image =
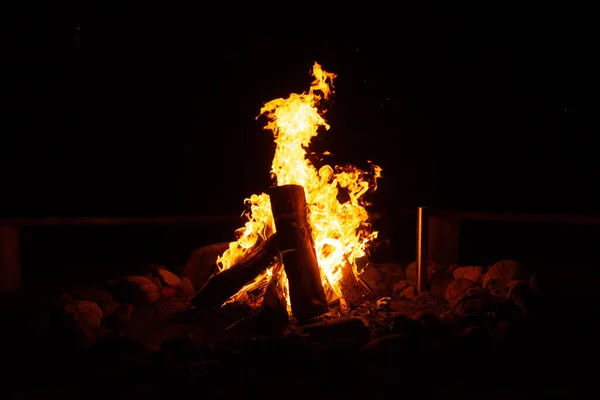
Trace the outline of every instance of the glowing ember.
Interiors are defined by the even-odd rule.
[[[339,297],[343,298],[338,283],[342,276],[342,267],[347,263],[352,264],[354,273],[358,275],[355,259],[365,255],[366,245],[377,236],[377,232],[371,231],[363,196],[369,189],[376,190],[376,181],[381,175],[381,168],[371,164],[373,170],[371,174],[352,166],[334,167],[325,164],[318,171],[307,158],[306,148],[321,126],[328,130],[329,126],[318,109],[319,102],[332,94],[334,74],[325,71],[315,62],[312,73],[314,79],[308,93],[292,94],[286,99],[276,99],[269,102],[262,108],[260,114],[268,117],[269,122],[265,128],[273,131],[276,147],[271,173],[278,185],[295,184],[304,186],[309,210],[308,214],[324,286],[330,286]],[[260,241],[265,239],[275,231],[269,196],[264,194],[254,195],[244,201],[251,207],[245,227],[236,230],[238,241],[230,243],[229,248],[216,260],[220,270],[228,269]],[[234,300],[270,276],[273,271],[270,270],[242,289],[231,299]],[[338,191],[340,187],[348,193],[347,202],[338,201]]]

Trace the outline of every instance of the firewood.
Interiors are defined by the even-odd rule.
[[[335,292],[333,288],[329,283],[330,282],[327,281],[323,282],[324,289],[326,296],[327,302],[329,307],[334,307],[339,306],[341,302],[339,297]]]
[[[322,314],[328,311],[328,307],[325,293],[322,283],[315,249],[307,214],[307,207],[304,189],[301,185],[285,185],[273,187],[269,190],[271,205],[277,236],[278,248],[281,253],[285,271],[289,282],[289,292],[293,316],[300,321],[304,321]]]
[[[220,272],[212,276],[192,300],[191,304],[197,307],[217,307],[222,305],[226,301],[263,272],[278,259],[279,255],[277,249],[277,235],[275,234],[253,247],[242,259],[228,269]]]
[[[283,276],[283,264],[280,262],[273,267],[273,273],[264,293],[262,305],[257,317],[257,323],[259,330],[268,333],[278,333],[287,325],[289,321]]]
[[[352,309],[356,308],[364,301],[365,295],[365,291],[363,286],[359,282],[355,276],[350,263],[346,262],[342,270],[342,277],[338,283],[344,300],[347,306]]]

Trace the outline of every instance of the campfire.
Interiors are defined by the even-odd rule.
[[[372,164],[369,172],[352,166],[334,167],[321,163],[326,154],[309,153],[308,146],[321,129],[329,129],[323,111],[332,92],[334,76],[315,63],[312,72],[314,79],[308,92],[268,102],[259,113],[268,120],[266,128],[274,134],[276,147],[271,171],[276,185],[247,199],[246,225],[236,231],[237,241],[210,244],[194,250],[185,265],[167,267],[161,264],[140,267],[119,278],[65,292],[23,316],[25,333],[13,335],[26,339],[34,357],[44,353],[49,361],[46,370],[61,370],[70,385],[76,373],[81,381],[93,376],[90,387],[97,391],[99,373],[107,383],[138,376],[162,389],[166,397],[174,397],[176,388],[212,388],[219,398],[247,396],[247,388],[265,382],[265,394],[285,393],[272,385],[282,383],[313,397],[334,382],[354,396],[358,389],[373,397],[371,382],[379,382],[384,371],[390,366],[389,382],[422,380],[419,388],[438,383],[453,388],[456,381],[489,383],[489,376],[474,378],[486,360],[503,360],[513,368],[523,354],[530,354],[539,342],[535,329],[545,311],[544,280],[538,285],[537,273],[508,258],[489,265],[458,265],[427,260],[420,271],[416,261],[401,265],[389,241],[379,242],[366,210],[366,195],[375,189],[382,168]],[[366,377],[362,385],[359,379],[331,379],[331,371],[343,371],[354,377]],[[435,379],[428,372],[431,366],[452,365]],[[244,384],[230,385],[233,376],[246,376]],[[280,378],[285,365],[289,366],[286,380]],[[227,385],[219,384],[217,377],[226,377]],[[547,348],[538,347],[539,354],[548,354]],[[298,373],[300,364],[309,375]],[[225,395],[226,390],[242,391]],[[31,362],[23,370],[30,373]]]
[[[376,190],[382,169],[370,162],[371,171],[365,171],[350,165],[345,166],[315,165],[321,156],[329,156],[329,151],[321,155],[307,152],[310,141],[319,134],[319,130],[330,128],[324,117],[323,106],[332,94],[335,74],[325,71],[315,62],[312,71],[313,81],[308,92],[270,101],[259,112],[269,120],[265,128],[273,133],[276,146],[270,173],[277,184],[263,193],[244,200],[249,207],[246,225],[236,231],[237,238],[217,260],[217,271],[200,290],[191,303],[197,307],[217,306],[236,301],[245,301],[261,307],[260,316],[271,319],[274,315],[286,320],[289,314],[301,322],[326,313],[330,304],[339,304],[343,310],[356,307],[369,290],[358,278],[361,271],[357,265],[358,260],[365,257],[369,246],[378,234],[372,230],[366,207],[365,193]]]

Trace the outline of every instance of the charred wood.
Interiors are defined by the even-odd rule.
[[[252,248],[239,262],[227,269],[212,276],[192,300],[191,304],[197,307],[217,307],[221,305],[246,285],[250,283],[276,261],[279,256],[277,249],[277,234],[274,234],[262,242]]]
[[[273,267],[273,273],[264,293],[262,305],[257,317],[257,323],[259,330],[265,333],[272,334],[281,332],[289,322],[289,318],[287,308],[287,303],[285,295],[285,282],[283,278],[284,274],[283,264],[280,262]]]
[[[327,303],[329,307],[332,307],[339,306],[341,303],[339,296],[335,293],[334,289],[328,281],[324,281],[323,284],[326,296]]]
[[[358,280],[354,274],[351,264],[347,262],[342,269],[342,276],[338,284],[344,300],[347,306],[352,309],[358,307],[365,300],[365,287]]]
[[[325,292],[321,280],[320,272],[310,226],[308,221],[307,206],[304,189],[301,185],[285,185],[270,188],[269,193],[277,236],[278,247],[282,255],[282,259],[288,280],[292,312],[295,318],[301,321],[307,320],[327,312],[328,308]]]

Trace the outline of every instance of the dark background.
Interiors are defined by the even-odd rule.
[[[555,210],[596,212],[600,198],[595,189],[597,174],[594,135],[598,130],[594,33],[585,9],[442,6],[434,3],[413,6],[300,10],[296,13],[236,9],[240,17],[222,7],[142,6],[131,2],[64,2],[54,6],[24,7],[4,13],[3,38],[1,178],[3,182],[1,212],[4,216],[210,214],[237,212],[243,198],[270,185],[269,169],[273,151],[272,136],[255,117],[264,102],[308,89],[313,61],[338,74],[337,93],[327,115],[333,129],[321,135],[319,146],[335,154],[334,162],[359,164],[372,160],[384,167],[385,177],[381,184],[384,201],[404,205],[424,204],[457,208]]]
[[[326,117],[333,127],[318,138],[314,148],[333,152],[332,163],[351,163],[365,167],[369,159],[385,169],[375,204],[382,209],[423,204],[442,208],[600,214],[595,136],[598,131],[596,76],[596,42],[591,10],[560,7],[510,7],[503,3],[480,5],[443,5],[431,2],[408,5],[344,5],[334,8],[306,5],[239,6],[200,3],[184,8],[164,4],[159,7],[129,2],[102,1],[28,5],[2,13],[1,135],[0,156],[0,216],[101,216],[214,215],[240,212],[243,199],[270,186],[269,170],[274,148],[271,133],[262,129],[264,121],[254,120],[264,102],[308,89],[311,64],[318,60],[326,70],[337,73],[336,94]],[[93,239],[101,243],[109,238],[126,244],[129,233],[109,233]],[[49,246],[52,230],[42,242]],[[160,234],[150,242],[162,243]]]

